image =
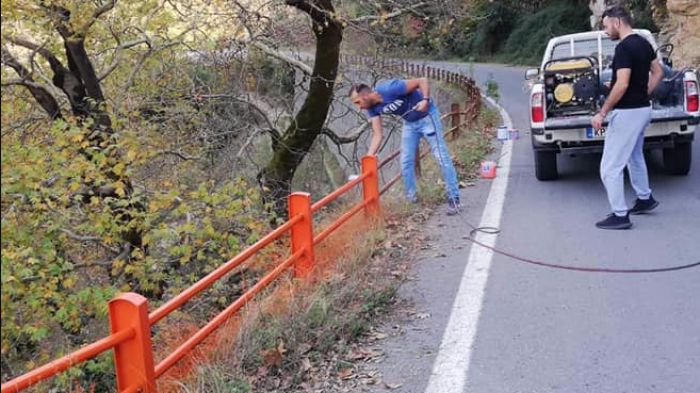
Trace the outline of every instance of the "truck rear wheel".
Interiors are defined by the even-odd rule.
[[[667,173],[671,175],[687,175],[690,170],[692,154],[691,143],[689,142],[681,142],[683,143],[678,143],[672,148],[663,149],[663,157],[664,167]]]
[[[553,180],[557,179],[558,175],[557,166],[557,155],[555,151],[539,151],[535,150],[534,153],[536,178],[541,181]]]

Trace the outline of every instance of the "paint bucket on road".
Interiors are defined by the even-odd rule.
[[[503,142],[509,139],[509,135],[508,128],[505,126],[501,126],[497,128],[497,139],[502,142]]]
[[[513,130],[510,130],[510,139],[513,140],[519,140],[519,130],[515,129],[511,129]]]
[[[483,161],[481,162],[480,171],[481,177],[485,179],[492,179],[496,177],[496,173],[497,163],[493,161]]]

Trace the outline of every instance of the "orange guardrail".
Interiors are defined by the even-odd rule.
[[[357,213],[363,210],[368,217],[377,217],[380,213],[380,196],[401,178],[398,174],[379,189],[379,170],[400,154],[397,150],[378,164],[376,156],[366,156],[362,158],[360,175],[313,204],[309,193],[295,192],[288,197],[289,220],[213,271],[193,285],[149,314],[147,298],[135,293],[121,294],[109,302],[110,335],[1,385],[1,393],[16,393],[112,349],[113,351],[118,392],[125,393],[141,392],[148,393],[156,392],[156,379],[165,373],[262,290],[289,268],[293,268],[294,276],[298,278],[306,277],[314,268],[314,247],[325,239]],[[176,310],[262,249],[288,233],[291,237],[291,255],[280,263],[230,305],[183,342],[180,346],[154,366],[151,332],[151,327]],[[312,215],[361,183],[363,199],[314,236]],[[467,123],[476,118],[479,105],[470,93],[471,100],[465,106],[465,112],[459,112],[459,104],[452,104],[452,112],[442,117],[451,116],[452,126],[445,134],[458,133],[461,124],[459,116],[464,115]],[[463,84],[470,87],[466,77],[446,71],[438,76],[451,83]],[[414,66],[403,62],[401,66],[408,73],[414,73]],[[417,154],[421,158],[427,151]]]

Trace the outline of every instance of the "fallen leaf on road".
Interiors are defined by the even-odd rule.
[[[371,334],[369,337],[375,340],[380,340],[384,339],[388,337],[388,334],[382,332],[378,332]]]
[[[394,384],[386,382],[384,382],[384,386],[388,389],[392,390],[397,389],[403,386],[402,385],[401,383]]]
[[[283,358],[279,351],[276,349],[270,349],[262,351],[263,363],[266,368],[270,368],[280,365]]]
[[[305,372],[312,368],[312,366],[309,358],[303,358],[302,361],[302,370]]]
[[[346,369],[342,369],[336,374],[342,379],[350,379],[355,377],[352,368],[344,368]]]

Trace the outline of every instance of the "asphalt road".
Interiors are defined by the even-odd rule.
[[[700,393],[700,268],[660,274],[614,274],[570,272],[523,264],[494,254],[477,316],[475,337],[468,347],[455,349],[469,352],[469,361],[463,363],[464,381],[461,393],[543,393],[547,392],[644,393]],[[504,66],[476,65],[473,76],[481,85],[490,77],[499,84],[500,104],[507,110],[523,138],[513,144],[508,183],[496,246],[519,255],[548,262],[589,267],[622,268],[655,268],[700,261],[700,142],[694,141],[694,162],[689,176],[673,177],[663,174],[659,151],[647,158],[653,195],[662,203],[654,214],[633,217],[634,228],[627,231],[602,231],[593,225],[610,211],[598,173],[598,156],[559,157],[560,180],[542,183],[535,179],[533,156],[529,141],[527,95],[523,88],[524,69]],[[396,391],[425,393],[445,331],[472,246],[463,238],[469,231],[464,219],[478,224],[489,191],[490,181],[482,181],[462,193],[468,211],[457,217],[435,216],[424,228],[436,247],[421,254],[413,271],[414,278],[402,287],[399,295],[412,301],[418,314],[408,314],[384,327],[388,332],[401,332],[383,343],[387,358],[379,366],[386,382],[403,385]],[[466,72],[467,65],[441,63]],[[632,202],[634,195],[628,185],[626,198]]]

